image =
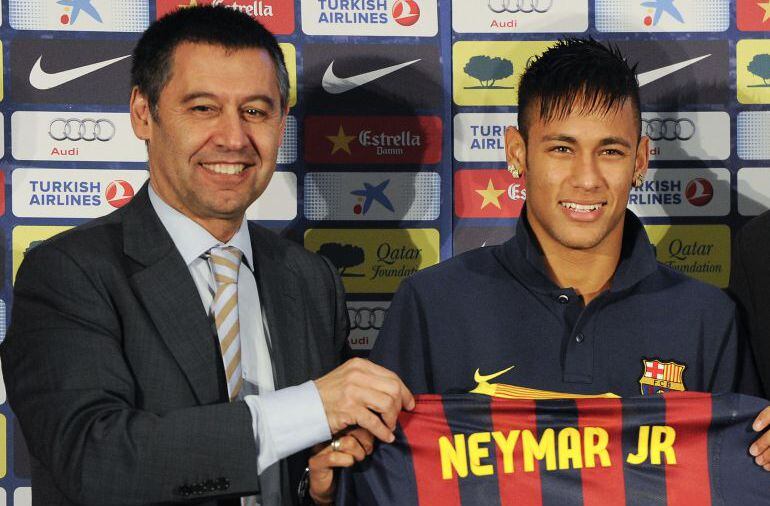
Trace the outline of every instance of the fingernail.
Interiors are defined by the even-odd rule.
[[[755,421],[752,427],[754,428],[752,429],[758,432],[762,429],[762,422],[760,421]]]
[[[755,457],[759,454],[758,449],[756,445],[752,445],[749,449],[749,453],[753,456]]]
[[[395,439],[395,435],[391,434],[390,433],[389,441],[387,442],[392,443],[394,442],[396,438]]]

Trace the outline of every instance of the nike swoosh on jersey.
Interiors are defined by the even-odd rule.
[[[353,76],[344,78],[340,78],[334,74],[333,67],[334,61],[332,61],[326,70],[322,79],[322,86],[325,91],[331,94],[341,94],[397,71],[405,67],[420,61],[420,59],[414,60]]]
[[[60,86],[78,78],[106,67],[131,56],[127,55],[83,66],[54,73],[48,73],[41,69],[42,54],[37,60],[30,71],[29,80],[30,84],[35,88],[41,90],[48,90]]]
[[[702,56],[663,67],[638,74],[637,79],[640,87],[660,79],[675,72],[711,56],[711,54],[707,54]]]

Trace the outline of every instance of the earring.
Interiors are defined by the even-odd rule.
[[[635,177],[632,182],[632,186],[636,188],[641,188],[644,182],[645,177],[643,173],[638,173]]]
[[[514,165],[513,163],[508,165],[507,169],[510,173],[512,177],[517,179],[520,178],[520,171],[519,167],[515,164]]]

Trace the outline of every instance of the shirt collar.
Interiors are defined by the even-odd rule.
[[[151,184],[147,186],[151,204],[181,255],[187,266],[213,247],[222,245],[223,243],[210,234],[207,230],[191,219],[178,211],[165,202],[154,190]],[[238,230],[229,242],[224,245],[237,247],[242,253],[247,266],[253,271],[253,254],[247,221],[244,217]]]
[[[503,265],[517,278],[530,287],[541,292],[550,293],[560,290],[548,275],[545,262],[544,255],[526,218],[526,205],[517,223],[514,236],[501,247],[497,256]],[[617,292],[629,289],[657,270],[658,265],[653,248],[641,222],[631,211],[626,209],[623,240],[620,259],[611,284],[610,291]]]

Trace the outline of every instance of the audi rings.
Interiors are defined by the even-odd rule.
[[[495,13],[515,13],[520,12],[525,13],[529,13],[533,12],[542,13],[548,12],[551,8],[553,4],[553,0],[488,0],[488,8]]]
[[[93,119],[89,118],[83,119],[71,118],[67,119],[63,118],[56,118],[49,123],[49,136],[56,141],[65,141],[63,140],[77,141],[81,140],[90,142],[96,140],[104,142],[109,141],[115,136],[116,131],[114,123],[107,119]]]
[[[648,136],[652,141],[667,140],[672,141],[676,140],[685,141],[691,139],[695,134],[696,130],[694,122],[687,118],[652,118],[642,120],[642,133]]]
[[[369,330],[381,330],[387,310],[382,307],[348,307],[348,313],[350,324],[350,329]]]

